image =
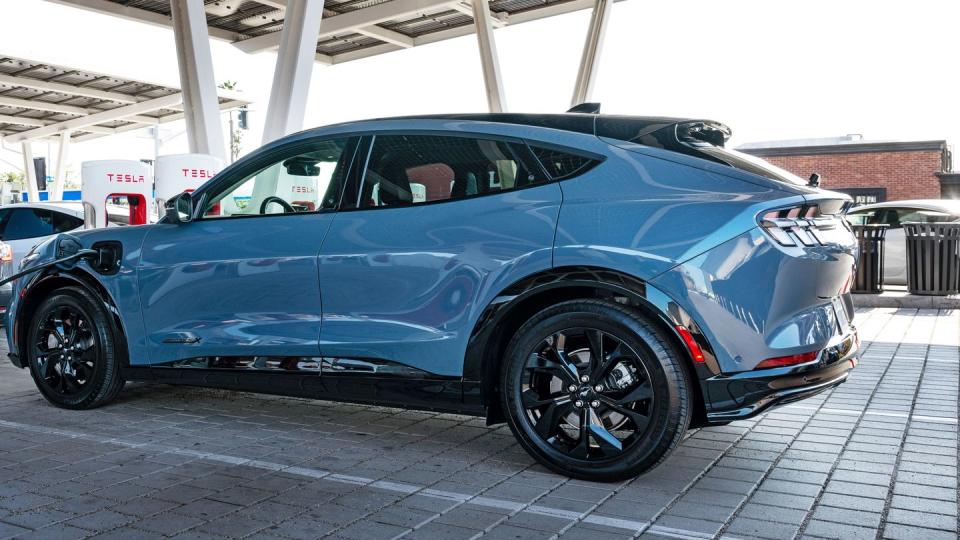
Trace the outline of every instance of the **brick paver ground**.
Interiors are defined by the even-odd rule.
[[[0,361],[0,538],[242,538],[424,538],[643,538],[956,538],[958,533],[958,394],[960,358],[960,311],[862,309],[856,317],[867,352],[847,383],[829,393],[740,423],[694,431],[665,465],[642,477],[618,484],[593,484],[555,475],[534,464],[504,427],[485,428],[483,419],[169,386],[129,386],[115,404],[94,411],[72,412],[53,408],[40,398],[27,373]]]

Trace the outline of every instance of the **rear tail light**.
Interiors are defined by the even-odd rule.
[[[805,353],[771,358],[764,360],[757,365],[755,369],[765,369],[789,366],[801,364],[813,361],[817,359],[819,353],[815,351]]]
[[[843,221],[839,216],[822,215],[819,206],[815,204],[806,204],[798,206],[770,211],[761,216],[760,224],[766,233],[779,244],[785,246],[813,246],[827,244],[829,232],[840,227]]]
[[[695,362],[701,363],[705,361],[704,353],[691,334],[688,329],[682,326],[677,326],[676,329],[680,335],[684,343]]]
[[[0,262],[11,262],[13,259],[13,253],[12,249],[10,245],[5,243],[0,243]]]

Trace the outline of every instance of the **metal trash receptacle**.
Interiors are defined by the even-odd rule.
[[[906,239],[907,255],[907,280],[909,293],[920,295],[947,295],[960,293],[960,223],[908,223],[903,224]]]
[[[859,258],[851,292],[856,293],[877,294],[882,293],[884,242],[886,232],[889,227],[888,225],[856,225],[852,227],[857,239],[859,248]]]

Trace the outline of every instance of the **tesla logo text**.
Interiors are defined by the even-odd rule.
[[[188,168],[182,168],[181,171],[184,177],[195,178],[212,178],[217,172],[206,169]]]
[[[313,193],[314,191],[315,190],[311,187],[307,186],[293,186],[291,190],[294,193]]]
[[[144,183],[145,179],[144,175],[125,174],[115,173],[106,173],[107,178],[109,182],[126,183]]]

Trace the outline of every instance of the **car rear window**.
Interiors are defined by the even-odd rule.
[[[802,186],[807,185],[807,181],[762,159],[741,152],[707,144],[699,144],[694,147],[700,152],[731,167],[764,177],[775,181]]]

